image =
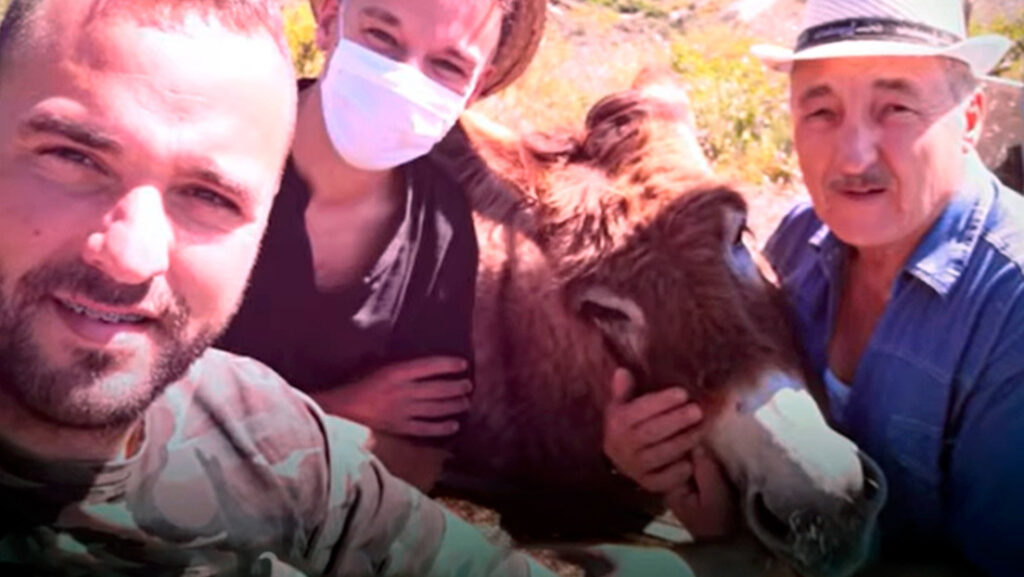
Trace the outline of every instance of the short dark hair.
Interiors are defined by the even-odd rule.
[[[29,19],[36,11],[37,7],[41,0],[12,0],[9,4],[0,24],[0,72],[3,69],[11,46],[20,44],[27,28]]]
[[[93,4],[88,18],[115,16],[133,18],[146,25],[162,28],[172,28],[182,23],[186,15],[197,13],[206,18],[214,20],[231,30],[244,33],[264,31],[271,35],[285,56],[289,55],[288,46],[284,36],[281,0],[92,0]],[[0,76],[13,48],[23,46],[28,40],[28,32],[45,0],[11,0],[6,13],[0,25]]]

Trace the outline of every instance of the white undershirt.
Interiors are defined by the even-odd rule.
[[[824,381],[829,403],[829,409],[833,419],[838,419],[844,411],[849,399],[850,391],[850,386],[838,378],[830,369],[826,368],[824,372]]]

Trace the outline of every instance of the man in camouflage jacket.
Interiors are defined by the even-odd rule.
[[[260,364],[206,348],[233,315],[255,257],[291,137],[297,95],[275,1],[266,0],[14,0],[0,33],[0,575],[21,575],[511,575],[549,575],[527,558],[490,543],[470,527],[386,472],[365,449],[366,431],[360,426],[329,417]]]

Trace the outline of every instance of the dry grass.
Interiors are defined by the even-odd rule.
[[[478,103],[475,108],[488,116],[513,128],[547,130],[580,124],[590,106],[605,95],[628,87],[638,72],[646,66],[667,67],[671,65],[671,43],[657,31],[641,33],[635,23],[636,18],[625,18],[605,7],[585,5],[571,7],[553,8],[541,47],[527,72],[514,84],[501,93]]]

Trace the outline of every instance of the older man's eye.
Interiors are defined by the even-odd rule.
[[[805,118],[809,120],[835,120],[836,114],[834,110],[827,108],[816,108],[805,114]]]
[[[882,117],[903,116],[907,116],[915,114],[917,112],[912,108],[900,103],[891,103],[884,106],[882,110]]]
[[[189,199],[197,201],[207,206],[218,209],[228,211],[235,214],[240,214],[241,210],[237,203],[226,196],[211,189],[200,186],[194,186],[183,188],[182,194]]]

